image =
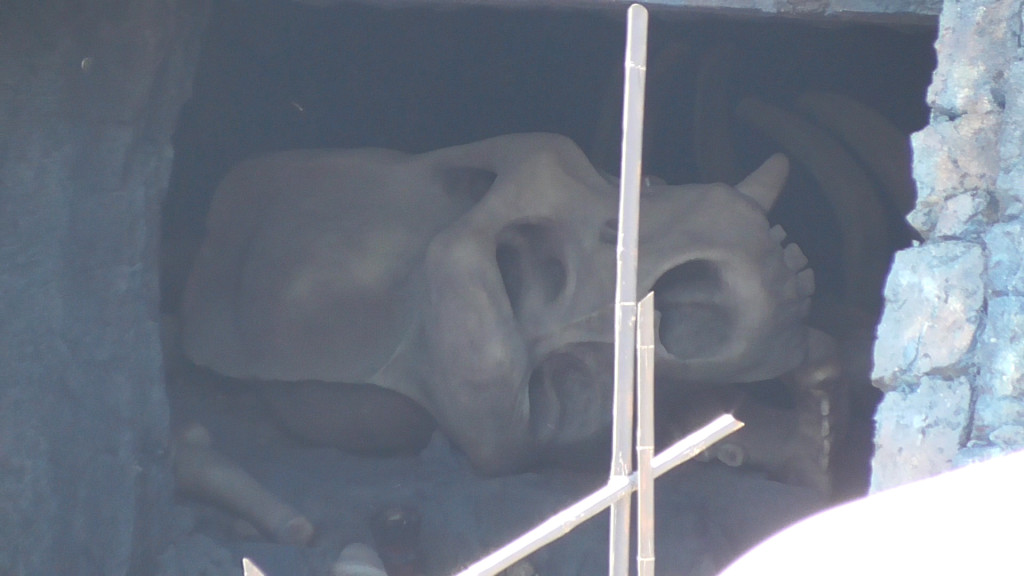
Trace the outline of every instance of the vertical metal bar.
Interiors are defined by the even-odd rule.
[[[637,339],[637,439],[636,443],[637,465],[637,576],[655,576],[655,538],[654,477],[651,462],[654,452],[654,372],[655,350],[654,327],[654,294],[650,293],[638,304]]]
[[[620,170],[620,197],[617,251],[617,285],[615,299],[615,347],[613,425],[611,477],[628,477],[631,471],[633,403],[635,358],[636,297],[639,219],[639,198],[642,168],[642,145],[648,14],[643,6],[634,3],[628,11],[626,49],[624,68],[624,89],[622,155]],[[627,495],[611,506],[609,548],[609,576],[626,576],[629,567],[630,499]]]

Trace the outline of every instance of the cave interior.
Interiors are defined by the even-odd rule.
[[[414,154],[515,132],[553,132],[571,137],[600,171],[618,172],[624,20],[621,6],[600,9],[416,4],[385,7],[345,2],[323,8],[278,0],[223,1],[213,3],[189,99],[182,110],[174,139],[174,163],[161,214],[161,310],[167,319],[176,315],[190,266],[206,233],[205,220],[216,186],[234,164],[260,154],[299,148],[389,148]],[[546,467],[510,478],[487,478],[468,470],[455,449],[436,439],[420,455],[387,457],[338,453],[282,434],[247,387],[195,368],[169,349],[166,360],[172,424],[199,421],[210,430],[217,448],[302,512],[318,529],[307,549],[273,544],[218,505],[183,495],[181,501],[194,517],[193,529],[236,555],[256,558],[268,574],[321,574],[349,542],[374,540],[373,514],[394,503],[415,508],[422,525],[416,555],[424,574],[445,574],[501,543],[603,481],[607,464]],[[793,111],[801,94],[816,92],[838,93],[876,111],[906,136],[928,124],[925,95],[935,64],[935,22],[848,21],[834,18],[803,19],[652,8],[643,172],[677,184],[703,181],[700,149],[708,136],[699,117],[702,90],[714,83],[714,99],[730,108],[748,96]],[[668,564],[688,568],[688,574],[711,574],[760,537],[832,500],[865,494],[868,486],[874,410],[881,395],[870,386],[870,340],[855,340],[844,378],[849,405],[845,440],[833,448],[828,495],[787,483],[767,470],[702,461],[659,480],[659,540]],[[846,296],[838,215],[812,174],[796,156],[787,188],[770,215],[808,255],[822,301]],[[531,559],[540,574],[583,574],[604,569],[605,525],[593,522]],[[744,170],[750,171],[781,145],[738,120],[723,128]],[[884,208],[890,253],[916,240],[897,204],[879,184],[873,201]],[[735,392],[774,406],[790,402],[782,388],[770,384],[736,387]],[[809,320],[827,332],[836,320],[816,301]],[[864,288],[879,296],[882,285]]]

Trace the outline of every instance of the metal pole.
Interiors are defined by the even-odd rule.
[[[651,465],[655,444],[654,431],[654,372],[655,350],[654,325],[654,293],[649,293],[638,305],[637,336],[637,440],[636,444],[637,468],[637,576],[655,576],[655,536],[654,477]]]
[[[648,13],[642,5],[634,4],[628,9],[626,50],[624,66],[624,87],[622,157],[620,168],[620,198],[617,247],[617,285],[615,297],[615,346],[613,424],[611,479],[626,477],[631,473],[633,403],[635,355],[636,300],[639,216],[639,198],[642,168],[643,113],[646,65]],[[623,497],[611,505],[609,548],[609,576],[627,576],[629,567],[630,497]]]
[[[732,416],[727,414],[719,417],[704,427],[682,439],[652,458],[652,468],[656,479],[666,472],[699,454],[718,441],[743,427],[743,423],[737,420]]]
[[[637,472],[624,477],[610,478],[608,484],[561,511],[501,548],[462,570],[455,576],[493,576],[545,545],[564,535],[580,524],[605,509],[614,501],[625,499],[635,490],[639,482]],[[716,442],[742,427],[742,423],[727,414],[680,440],[651,460],[652,477],[656,478],[703,451]]]

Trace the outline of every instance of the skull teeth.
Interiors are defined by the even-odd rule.
[[[815,290],[815,282],[813,270],[809,269],[804,269],[797,273],[796,277],[797,283],[797,289],[802,296],[811,296]]]
[[[772,239],[777,243],[781,244],[785,240],[787,233],[781,225],[775,225],[770,228],[769,232]]]
[[[789,269],[795,271],[801,270],[808,264],[808,259],[798,245],[794,243],[791,243],[784,248],[783,255],[784,261]]]
[[[745,451],[738,445],[730,443],[726,443],[718,447],[716,454],[718,460],[729,467],[738,467],[742,465],[746,459]]]

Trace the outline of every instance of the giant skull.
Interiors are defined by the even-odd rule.
[[[182,308],[183,348],[193,362],[236,379],[370,384],[402,394],[429,410],[442,430],[482,471],[499,472],[520,468],[543,455],[568,449],[608,428],[611,420],[613,312],[616,260],[617,188],[599,174],[571,140],[551,134],[515,134],[417,155],[376,149],[289,151],[251,160],[236,167],[217,190],[208,220],[208,234],[189,279]],[[639,293],[655,290],[658,316],[657,370],[660,385],[689,386],[768,379],[793,368],[802,360],[806,343],[805,318],[814,284],[798,246],[782,246],[784,232],[770,227],[765,215],[781,188],[789,166],[777,155],[738,185],[645,186],[641,199]]]

